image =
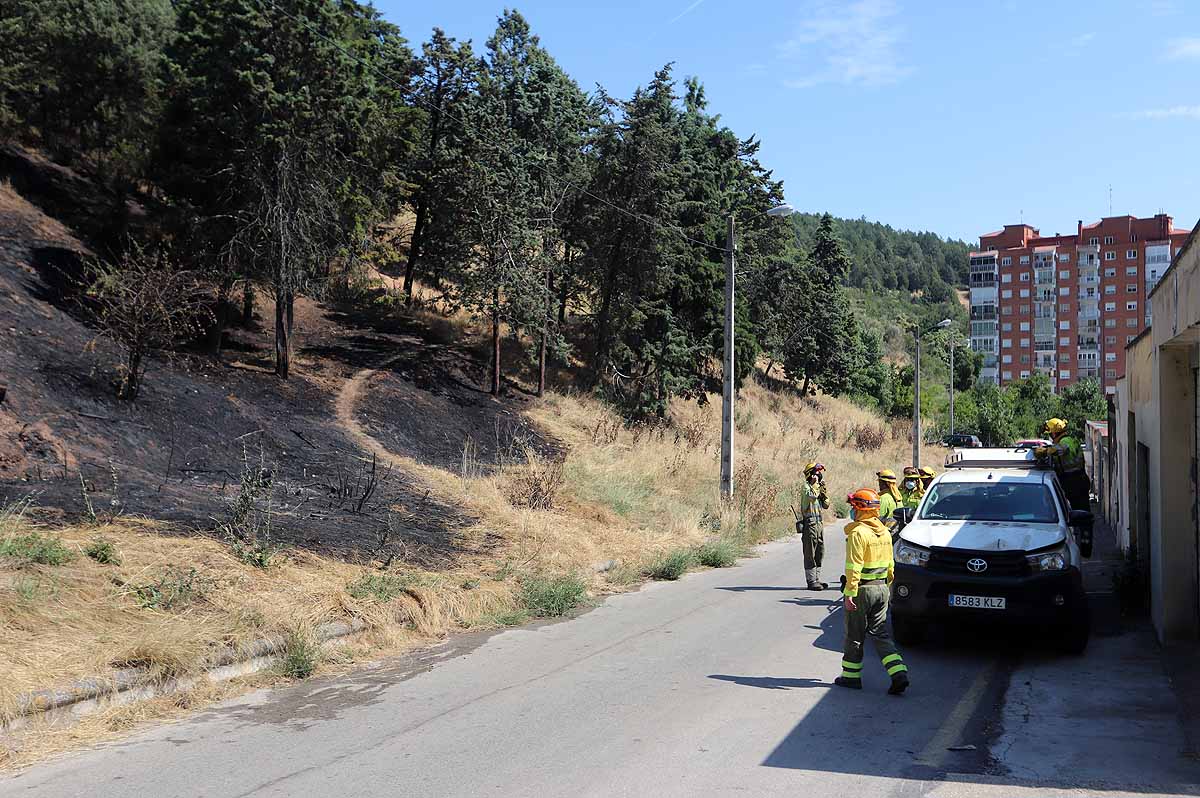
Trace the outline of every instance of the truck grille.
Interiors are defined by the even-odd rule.
[[[939,572],[985,577],[1025,577],[1032,573],[1023,552],[975,551],[934,547],[931,551],[928,568]],[[975,560],[981,560],[987,563],[986,569],[979,571],[972,570],[967,564]]]

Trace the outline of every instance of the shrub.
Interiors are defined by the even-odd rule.
[[[385,604],[400,595],[413,584],[413,580],[408,577],[386,574],[367,573],[347,585],[346,590],[352,597],[362,600],[370,598]]]
[[[849,504],[843,499],[833,499],[831,503],[834,511],[837,518],[845,518],[849,517]]]
[[[777,503],[782,487],[778,482],[767,477],[754,461],[744,461],[734,474],[734,493],[738,508],[749,526],[756,530],[779,514]]]
[[[320,660],[320,647],[310,634],[296,630],[289,633],[286,639],[284,651],[280,666],[280,670],[283,675],[295,679],[306,679],[314,673]]]
[[[85,554],[90,558],[101,564],[110,565],[120,565],[120,557],[113,543],[102,537],[98,537],[85,550]]]
[[[536,617],[558,617],[566,614],[580,605],[586,597],[586,585],[582,579],[574,575],[559,577],[529,577],[522,581],[520,599],[527,613]]]
[[[687,571],[694,561],[692,552],[686,549],[676,549],[664,555],[658,559],[650,566],[647,575],[657,580],[677,580]]]
[[[242,468],[237,495],[230,504],[229,511],[220,528],[229,542],[234,555],[244,563],[262,569],[269,567],[281,548],[272,542],[273,502],[273,474],[265,465],[265,459],[261,451],[258,462],[253,461],[244,449]]]
[[[210,586],[210,581],[204,577],[193,567],[186,570],[173,567],[165,570],[156,581],[133,588],[140,606],[150,609],[173,610],[187,605],[204,596]]]
[[[37,532],[29,532],[24,534],[9,536],[0,542],[0,556],[12,558],[20,563],[59,566],[71,561],[75,555],[64,546],[58,538],[41,534]]]
[[[741,553],[740,548],[733,541],[719,540],[706,543],[697,549],[696,558],[701,565],[713,568],[724,568],[734,565]]]
[[[513,506],[523,506],[538,510],[547,510],[552,508],[565,480],[563,461],[559,459],[544,459],[527,446],[524,451],[525,465],[512,470],[508,478],[507,491],[508,497]]]
[[[884,427],[870,424],[862,424],[854,427],[852,433],[856,450],[863,452],[876,451],[882,447],[887,437],[887,433]]]

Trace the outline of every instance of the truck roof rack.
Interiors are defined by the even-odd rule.
[[[946,458],[945,465],[946,469],[981,468],[1035,469],[1048,467],[1042,462],[1038,460],[1032,448],[980,448],[954,449]]]

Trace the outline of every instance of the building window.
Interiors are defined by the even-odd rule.
[[[1059,304],[1059,311],[1062,313],[1069,313],[1071,309],[1070,304]]]
[[[1030,322],[1020,322],[1019,327],[1020,331],[1025,332],[1030,331]]]
[[[1136,338],[1138,336],[1132,335],[1127,335],[1126,338],[1126,344],[1132,343]]]
[[[1030,289],[1021,289],[1019,293],[1020,298],[1030,298]]]
[[[1070,330],[1071,324],[1069,320],[1064,320],[1059,322],[1059,330]]]
[[[1104,245],[1110,245],[1114,243],[1114,237],[1110,235],[1104,237]]]
[[[1136,328],[1138,325],[1138,318],[1126,318],[1126,328]]]
[[[1106,302],[1103,309],[1107,312],[1112,312],[1116,310],[1116,302]]]
[[[1061,253],[1059,256],[1059,261],[1062,263],[1070,263],[1070,255],[1067,253]]]
[[[1023,304],[1019,306],[1019,310],[1020,314],[1025,315],[1030,312],[1030,306],[1027,304]]]
[[[1059,346],[1065,347],[1070,345],[1070,337],[1059,337]]]
[[[1002,354],[1001,360],[1002,364],[1012,364],[1012,356],[1009,354]]]
[[[1059,378],[1065,380],[1070,379],[1071,374],[1070,370],[1059,370]]]
[[[1001,283],[1011,283],[1012,279],[1012,275],[1008,273],[1001,275]]]
[[[1106,251],[1104,254],[1104,260],[1108,261],[1112,261],[1116,260],[1116,251]]]
[[[1137,256],[1137,249],[1128,249],[1126,252],[1126,260],[1136,260]]]
[[[1001,344],[1001,348],[1012,348],[1012,339],[1002,339]]]
[[[1072,273],[1068,270],[1060,270],[1059,275],[1060,279],[1069,279]]]
[[[1059,356],[1059,363],[1070,363],[1070,357],[1068,353],[1061,353]]]
[[[1003,305],[1001,308],[1001,315],[1012,315],[1012,305]]]
[[[1111,284],[1105,286],[1104,293],[1107,295],[1111,295],[1116,293],[1116,286]]]
[[[1126,311],[1136,311],[1138,307],[1138,303],[1135,299],[1134,301],[1126,301]]]
[[[1099,238],[1094,236],[1089,238],[1089,245],[1095,246],[1099,244]]]
[[[1019,261],[1022,264],[1028,264],[1030,261],[1030,255],[1021,255]]]
[[[1105,358],[1106,362],[1115,362],[1117,358],[1117,354],[1113,352],[1109,352],[1105,354]]]
[[[1116,319],[1112,318],[1108,318],[1104,320],[1104,326],[1107,328],[1112,328],[1116,327]]]
[[[1137,283],[1126,283],[1126,293],[1136,293],[1138,289]]]
[[[1028,348],[1030,344],[1030,338],[1021,338],[1020,341],[1020,348]]]
[[[1002,379],[1007,380],[1012,380],[1012,371],[1002,371]]]
[[[1116,369],[1106,369],[1105,374],[1106,378],[1116,378]]]
[[[1012,299],[1012,289],[1003,289],[1001,292],[1001,299]]]
[[[1059,296],[1070,296],[1070,286],[1059,287]]]
[[[1105,344],[1110,346],[1115,345],[1116,340],[1116,336],[1105,336]]]
[[[1020,275],[1020,282],[1031,282],[1031,276],[1029,272],[1025,272]]]
[[[1001,259],[1001,266],[1009,266],[1012,264],[1012,260],[1011,256],[1003,256]]]
[[[1029,364],[1031,361],[1030,355],[1026,354],[1021,355],[1021,364]]]
[[[1011,332],[1012,328],[1011,322],[1004,322],[1001,326],[1002,332]]]
[[[1116,276],[1116,268],[1106,268],[1104,271],[1104,276],[1110,278]]]
[[[1126,268],[1126,276],[1137,276],[1138,272],[1138,266],[1131,266]]]
[[[1030,376],[1030,372],[1027,370],[1022,370],[1020,373],[1020,378],[1023,379],[1028,379]]]

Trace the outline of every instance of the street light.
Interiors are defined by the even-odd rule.
[[[722,410],[722,436],[720,490],[723,500],[732,499],[734,466],[734,399],[735,377],[734,361],[735,265],[735,239],[734,216],[732,212],[728,218],[727,239],[725,250],[726,273]],[[766,211],[765,215],[773,217],[788,217],[796,211],[790,204],[782,204]]]
[[[919,326],[914,326],[913,330],[916,346],[914,368],[914,395],[913,418],[913,467],[920,468],[921,425],[920,416],[920,354],[921,336],[938,330],[948,328],[953,324],[949,318],[942,320],[935,325],[923,331]]]

